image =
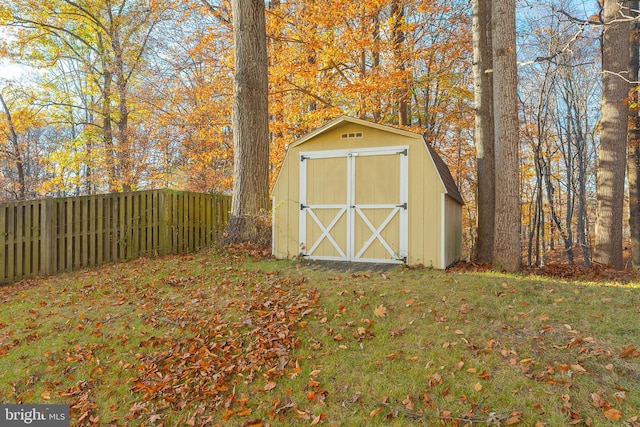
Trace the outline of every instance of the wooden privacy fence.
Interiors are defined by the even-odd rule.
[[[78,268],[139,257],[192,252],[212,244],[229,219],[232,199],[228,196],[193,193],[165,189],[134,192],[4,203],[0,204],[0,283],[8,283],[38,275],[48,275],[63,271],[70,271]]]

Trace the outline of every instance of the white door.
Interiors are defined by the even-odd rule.
[[[408,243],[408,147],[384,147],[386,148],[306,152],[300,154],[300,228],[299,232],[300,252],[311,259],[398,263],[406,262]]]

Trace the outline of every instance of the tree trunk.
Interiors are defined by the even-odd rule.
[[[18,135],[16,131],[14,122],[9,108],[5,101],[3,96],[0,93],[0,103],[3,108],[9,129],[9,137],[12,147],[12,151],[11,156],[16,168],[18,189],[17,194],[14,194],[18,200],[25,200],[26,196],[26,185],[23,156]]]
[[[121,190],[127,192],[132,190],[134,182],[134,178],[132,158],[132,151],[130,146],[129,123],[129,113],[127,79],[124,67],[122,47],[120,46],[118,29],[116,28],[112,33],[111,37],[113,50],[115,58],[115,66],[116,84],[118,95],[118,117],[117,121],[118,149],[118,163],[120,171],[119,186]]]
[[[492,53],[491,20],[491,1],[473,0],[473,64],[475,108],[475,142],[477,153],[477,217],[478,225],[475,257],[478,262],[491,264],[493,252],[495,198],[494,189],[494,136],[492,104],[493,94],[493,88],[492,75],[489,71],[493,69]]]
[[[118,191],[117,176],[118,176],[117,155],[114,144],[114,140],[112,122],[111,93],[112,82],[113,76],[107,61],[103,61],[103,81],[104,85],[102,89],[102,104],[100,113],[102,117],[102,136],[105,153],[105,159],[107,166],[109,192],[114,192]]]
[[[400,74],[404,74],[406,70],[404,54],[404,47],[406,40],[406,36],[403,29],[405,18],[404,1],[398,0],[393,0],[391,6],[391,15],[394,21],[392,37],[394,58],[396,62],[396,68]],[[410,126],[409,109],[409,100],[408,96],[409,92],[407,77],[403,77],[402,84],[397,91],[398,113],[398,124],[401,126]]]
[[[602,115],[600,127],[600,147],[598,159],[597,182],[597,206],[596,217],[594,261],[604,265],[610,265],[617,269],[623,269],[622,238],[622,227],[627,135],[628,106],[625,100],[629,92],[629,85],[619,74],[627,75],[629,58],[629,22],[623,18],[621,7],[617,0],[604,0],[604,26],[602,52],[603,71],[602,82]]]
[[[232,209],[229,230],[229,241],[235,242],[248,241],[255,241],[260,238],[260,213],[269,211],[269,182],[268,178],[269,156],[268,111],[268,61],[267,57],[264,0],[232,0],[232,6],[235,54],[234,67],[235,65],[232,121],[234,144],[234,176]]]
[[[495,142],[495,182],[500,183],[500,187],[495,189],[494,244],[492,265],[496,270],[517,271],[521,267],[521,252],[520,229],[521,223],[519,181],[519,129],[517,103],[516,29],[515,20],[515,0],[501,0],[494,3],[492,11],[493,57],[493,103]]]
[[[630,213],[629,222],[631,246],[631,259],[633,268],[640,268],[640,176],[640,110],[637,105],[640,101],[636,87],[638,83],[632,83],[630,101],[637,106],[629,112],[628,147],[629,151],[627,161]],[[638,27],[638,23],[634,22],[630,37],[629,81],[637,82],[639,77],[640,55],[640,43]],[[639,0],[634,0],[629,2],[629,7],[633,16],[638,16]]]

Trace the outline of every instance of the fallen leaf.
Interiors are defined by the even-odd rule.
[[[411,411],[414,410],[414,406],[411,396],[407,396],[402,402],[402,403],[407,409]]]
[[[295,408],[299,418],[301,418],[307,420],[311,419],[311,417],[308,412]]]
[[[463,304],[459,307],[458,311],[462,314],[467,314],[471,311],[474,310],[468,308],[467,304]]]
[[[585,368],[578,364],[572,364],[571,366],[571,370],[575,372],[583,373],[587,372]]]
[[[393,337],[399,336],[404,334],[405,330],[405,328],[401,326],[397,326],[390,331],[390,336]]]
[[[381,405],[380,407],[379,405],[378,407],[371,411],[369,415],[372,418],[374,418],[382,409]]]
[[[489,379],[491,377],[490,374],[487,373],[486,370],[484,370],[476,376],[480,377],[478,378],[485,379]]]
[[[477,382],[474,386],[475,391],[479,392],[480,391],[481,391],[483,387],[481,383],[479,382]]]
[[[619,410],[612,408],[611,408],[604,411],[604,414],[606,418],[613,421],[617,421],[621,419],[622,418],[622,414]]]
[[[638,357],[640,356],[640,352],[637,351],[634,344],[630,344],[629,346],[625,347],[623,347],[619,355],[621,358],[634,357]]]
[[[235,415],[242,417],[250,415],[252,411],[250,408],[244,408],[237,410],[235,413]]]
[[[313,388],[319,388],[321,384],[317,381],[313,379],[309,379],[308,383],[308,387]]]
[[[275,388],[276,387],[276,383],[272,381],[266,384],[264,388],[264,391],[269,391]]]
[[[522,413],[520,412],[513,412],[510,416],[505,422],[505,425],[509,426],[510,425],[514,425],[519,423],[523,420],[521,419]]]
[[[377,317],[386,317],[387,315],[387,310],[385,306],[381,304],[375,308],[374,311],[374,315]]]
[[[596,407],[600,408],[604,406],[606,402],[605,401],[598,393],[591,393],[591,398],[592,400],[591,404]]]

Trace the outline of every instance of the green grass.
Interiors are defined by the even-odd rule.
[[[354,273],[315,269],[297,262],[245,260],[241,255],[207,252],[191,256],[141,260],[0,287],[0,394],[2,403],[69,403],[72,407],[72,425],[338,425],[342,426],[489,425],[637,425],[640,412],[640,344],[640,285],[564,281],[532,276],[397,269],[384,273]]]

